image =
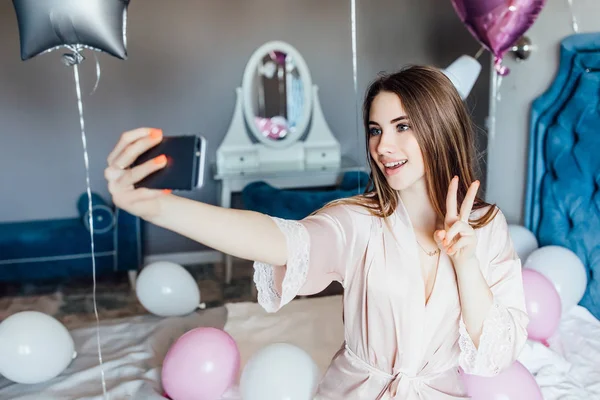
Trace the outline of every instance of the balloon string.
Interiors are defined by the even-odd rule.
[[[357,163],[360,159],[360,140],[359,117],[358,89],[357,80],[357,33],[356,10],[356,0],[351,0],[351,27],[352,49],[353,75],[353,82],[355,97],[356,130],[357,134]],[[360,169],[357,169],[357,194],[361,194],[360,173]]]
[[[479,59],[481,55],[482,55],[485,50],[485,47],[483,46],[481,46],[479,50],[477,52],[474,57],[475,59]]]
[[[496,84],[496,89],[495,94],[496,92],[496,98],[495,100],[499,102],[501,101],[501,91],[500,91],[503,78],[503,76],[499,74],[498,73]]]
[[[93,292],[93,304],[96,323],[96,337],[99,363],[101,374],[101,380],[104,397],[107,398],[105,375],[104,373],[101,346],[99,317],[97,308],[96,295],[96,274],[95,251],[94,238],[93,215],[93,211],[89,167],[89,159],[87,147],[87,141],[85,131],[85,124],[83,110],[83,105],[81,91],[78,65],[82,58],[78,58],[80,61],[73,64],[74,75],[76,90],[82,141],[84,153],[84,159],[86,174],[86,185],[88,200],[88,221],[91,244],[92,266]]]
[[[495,72],[495,67],[492,67],[492,74],[490,104],[490,113],[488,130],[491,140],[494,140],[497,126],[496,127],[496,123],[497,103],[501,101],[501,95],[500,91],[503,76]]]
[[[576,16],[574,12],[573,4],[573,0],[567,0],[571,15],[572,22],[572,26],[573,30],[575,33],[579,33],[579,29],[578,22]]]
[[[492,63],[491,67],[490,98],[489,110],[488,129],[489,136],[491,141],[493,141],[495,137],[496,125],[496,109],[498,94],[498,89],[499,87],[498,82],[500,77],[496,70],[494,63]]]

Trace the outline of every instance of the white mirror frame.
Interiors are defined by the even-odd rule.
[[[268,147],[278,148],[282,148],[290,146],[297,142],[299,138],[305,134],[310,122],[313,106],[312,102],[313,96],[313,88],[311,76],[309,70],[305,61],[299,52],[292,46],[287,43],[280,41],[272,41],[266,43],[257,49],[253,54],[247,64],[244,72],[242,84],[243,96],[243,109],[246,122],[255,138]],[[285,139],[277,141],[264,136],[255,124],[255,117],[253,107],[252,88],[258,66],[265,54],[272,51],[280,51],[291,55],[294,59],[300,74],[304,89],[304,100],[302,117],[295,131],[289,134]]]

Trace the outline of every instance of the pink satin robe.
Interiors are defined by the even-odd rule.
[[[446,254],[441,254],[435,283],[429,301],[425,303],[425,287],[419,261],[419,250],[408,214],[401,201],[397,210],[389,219],[391,232],[382,219],[369,215],[367,211],[357,206],[338,205],[298,222],[273,218],[287,238],[288,262],[285,269],[258,262],[254,264],[259,303],[269,312],[274,312],[297,296],[319,293],[335,279],[344,285],[345,341],[334,357],[319,386],[316,399],[358,399],[447,400],[468,398],[459,378],[459,365],[466,373],[487,376],[493,376],[516,360],[526,341],[528,317],[525,308],[520,261],[513,248],[505,218],[501,212],[486,226],[475,231],[478,238],[477,253],[482,272],[494,295],[494,303],[484,323],[479,348],[475,347],[462,321],[456,278],[451,261]]]

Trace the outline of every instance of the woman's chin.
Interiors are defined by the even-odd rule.
[[[404,176],[400,176],[394,175],[396,176],[390,176],[386,178],[388,184],[393,190],[398,191],[404,191],[410,189],[415,188],[422,179],[408,179],[409,177]]]
[[[392,176],[393,177],[389,177],[386,179],[388,184],[393,190],[400,191],[405,190],[411,186],[409,183],[407,183],[405,179],[399,179],[398,177]]]

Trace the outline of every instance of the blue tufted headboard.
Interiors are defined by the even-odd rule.
[[[586,266],[589,284],[581,304],[600,319],[600,33],[570,35],[561,42],[560,66],[555,79],[549,89],[532,103],[529,143],[528,181],[525,208],[525,226],[537,236],[540,246],[557,245],[565,247],[575,252]]]

